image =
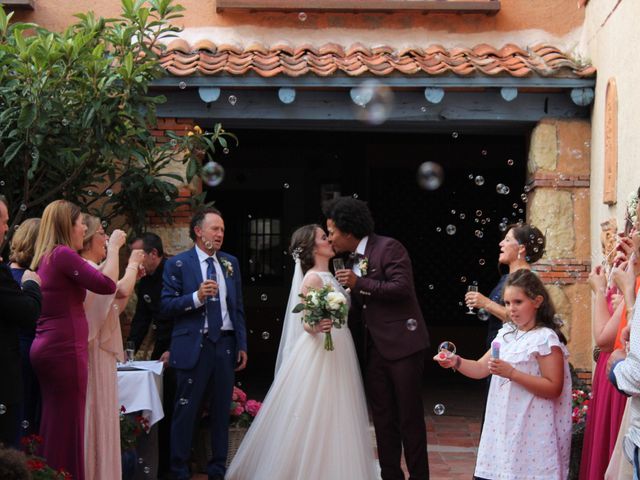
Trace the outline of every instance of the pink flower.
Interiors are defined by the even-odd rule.
[[[239,402],[243,404],[246,402],[247,398],[246,393],[244,392],[240,389],[234,386],[233,391],[232,397],[232,401],[237,402]]]
[[[251,416],[255,417],[260,409],[262,405],[262,403],[255,400],[248,400],[246,404],[246,410]]]
[[[244,411],[242,404],[236,402],[232,402],[231,407],[230,414],[233,416],[237,416],[241,415]]]

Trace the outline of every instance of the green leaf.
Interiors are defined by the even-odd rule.
[[[3,165],[6,168],[24,145],[23,141],[13,142],[9,147],[7,147],[3,154],[1,158],[5,159],[4,160]]]
[[[20,115],[18,119],[18,127],[21,129],[29,129],[35,120],[37,111],[37,107],[34,103],[30,103],[23,106],[20,112]]]

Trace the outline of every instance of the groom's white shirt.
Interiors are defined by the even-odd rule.
[[[366,245],[367,247],[368,236],[364,236],[360,241],[356,249],[355,253],[360,255],[363,256],[365,255]],[[360,270],[359,261],[355,261],[352,267],[352,271],[359,277],[363,276],[362,275]]]

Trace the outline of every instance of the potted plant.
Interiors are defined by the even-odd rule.
[[[140,414],[134,415],[127,415],[125,406],[120,406],[120,436],[122,471],[122,479],[127,480],[132,479],[135,473],[137,455],[135,450],[138,436],[144,432],[149,432],[150,426],[148,420]]]
[[[27,456],[27,469],[29,470],[32,480],[72,480],[71,474],[62,468],[55,470],[46,463],[46,459],[37,455],[36,453],[43,441],[42,437],[34,434],[21,438],[21,444]]]

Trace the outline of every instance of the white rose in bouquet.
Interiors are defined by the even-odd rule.
[[[328,293],[326,298],[327,298],[328,307],[333,311],[338,311],[342,305],[346,304],[346,298],[342,293],[333,291]]]
[[[320,300],[318,296],[318,292],[314,290],[310,292],[309,296],[311,304],[315,306],[318,306],[320,302]]]

